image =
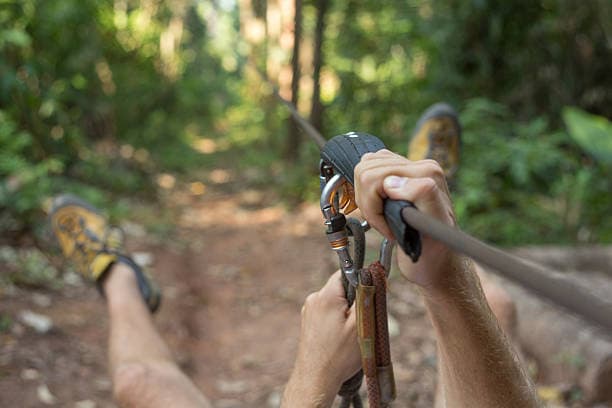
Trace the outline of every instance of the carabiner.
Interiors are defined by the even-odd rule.
[[[326,235],[332,249],[337,254],[340,264],[340,268],[348,281],[353,287],[357,287],[359,283],[359,269],[362,265],[356,267],[349,251],[349,234],[346,226],[347,221],[342,209],[348,212],[352,211],[352,197],[340,199],[338,191],[342,188],[347,188],[349,185],[345,177],[340,174],[333,174],[333,170],[321,163],[321,188],[320,207],[324,217],[327,228]],[[385,238],[381,244],[379,261],[385,269],[385,273],[389,276],[389,274],[394,243]],[[365,233],[370,227],[367,221],[362,221],[361,227]],[[352,190],[347,191],[351,194]]]
[[[346,217],[341,211],[340,201],[338,195],[338,191],[342,186],[346,184],[346,180],[341,174],[336,174],[329,179],[323,186],[320,201],[321,210],[325,219],[325,224],[327,227],[326,235],[331,246],[339,258],[341,270],[351,285],[356,287],[358,283],[357,272],[349,252],[348,243],[348,233],[346,227]]]
[[[395,246],[395,241],[392,241],[386,238],[384,238],[381,244],[379,259],[379,263],[380,262],[384,268],[387,278],[388,278],[390,273],[392,256],[393,250]]]

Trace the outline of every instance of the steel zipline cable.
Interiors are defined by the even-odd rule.
[[[407,207],[401,210],[401,216],[404,222],[419,231],[445,244],[454,250],[464,254],[476,261],[491,268],[497,274],[518,284],[535,294],[563,307],[570,312],[580,316],[590,323],[603,329],[605,334],[612,337],[612,303],[610,299],[603,299],[591,293],[585,288],[568,279],[563,275],[489,245],[456,228],[451,227],[419,211],[413,207]],[[281,96],[278,90],[259,69],[252,64],[248,64],[257,72],[263,82],[269,86],[275,96],[289,111],[292,117],[308,137],[322,149],[327,141],[297,110],[293,104]]]
[[[291,101],[289,101],[282,97],[277,87],[273,84],[270,81],[264,73],[252,63],[247,63],[258,75],[263,82],[270,87],[272,93],[279,101],[282,104],[288,109],[292,117],[308,137],[321,149],[322,149],[326,142],[326,140],[316,128],[298,112],[296,108]]]

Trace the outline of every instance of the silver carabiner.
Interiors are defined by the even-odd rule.
[[[346,179],[340,174],[336,174],[327,181],[323,186],[320,200],[320,206],[328,228],[327,237],[333,251],[337,254],[342,272],[352,286],[356,287],[358,284],[358,278],[354,263],[349,251],[348,233],[346,229],[346,218],[341,212],[338,194],[338,190],[346,183]]]
[[[346,226],[346,219],[340,208],[340,203],[338,191],[347,182],[343,175],[336,174],[327,180],[322,177],[322,190],[320,200],[320,204],[321,210],[325,219],[325,224],[328,228],[327,235],[328,240],[332,249],[338,256],[341,271],[353,287],[357,287],[359,283],[359,273],[350,254],[349,247],[348,232]],[[385,239],[381,242],[379,261],[385,269],[386,276],[389,277],[393,249],[396,242]],[[366,220],[360,224],[365,233],[370,227]]]
[[[379,261],[382,265],[384,267],[387,278],[388,278],[390,273],[392,256],[395,245],[395,241],[392,241],[386,238],[384,238],[381,244],[380,250]]]

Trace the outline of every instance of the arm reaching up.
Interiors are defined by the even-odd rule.
[[[413,263],[406,255],[398,250],[398,263],[402,275],[418,286],[434,329],[437,339],[441,380],[447,407],[539,407],[533,386],[500,328],[486,301],[472,262],[433,239],[423,236],[423,249],[421,257],[417,263]],[[453,209],[443,171],[437,163],[431,160],[410,161],[385,149],[375,153],[367,153],[355,169],[355,189],[357,205],[370,224],[388,238],[393,238],[383,215],[383,198],[412,201],[419,210],[452,226],[456,225]]]

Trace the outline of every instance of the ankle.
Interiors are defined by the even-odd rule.
[[[102,283],[102,289],[108,300],[110,302],[117,297],[121,298],[128,292],[134,292],[140,296],[136,277],[132,267],[122,262],[115,262],[107,272]]]
[[[123,255],[119,255],[118,259],[105,274],[100,283],[102,291],[106,298],[108,305],[112,308],[116,307],[121,308],[134,301],[143,303],[148,310],[153,314],[159,306],[161,298],[160,290],[132,259]]]

